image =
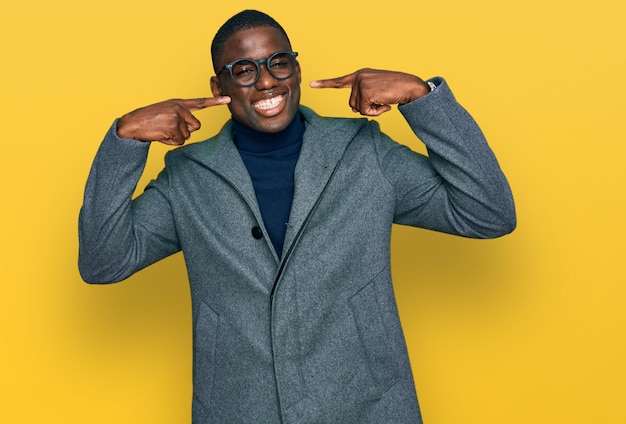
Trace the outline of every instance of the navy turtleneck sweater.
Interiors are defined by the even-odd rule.
[[[242,124],[233,118],[233,138],[236,146],[250,175],[264,224],[278,257],[282,257],[282,249],[294,193],[294,171],[299,155],[305,129],[303,118],[299,112],[286,129],[278,133],[261,133]]]

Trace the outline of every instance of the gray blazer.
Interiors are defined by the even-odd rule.
[[[232,140],[230,121],[216,137],[168,152],[164,170],[135,201],[130,200],[147,158],[148,144],[117,138],[114,124],[98,151],[88,180],[79,222],[81,275],[88,283],[118,282],[161,258],[182,250],[191,287],[194,330],[193,423],[288,423],[413,424],[422,422],[393,291],[390,270],[390,235],[393,222],[476,238],[499,237],[515,228],[515,210],[509,186],[478,126],[454,98],[444,80],[434,79],[440,86],[425,97],[399,107],[412,129],[428,148],[428,158],[382,135],[376,122],[365,119],[325,118],[302,106],[306,130],[295,174],[295,192],[281,259],[277,257],[267,236],[250,178]]]

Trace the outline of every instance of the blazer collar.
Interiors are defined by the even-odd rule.
[[[300,155],[296,166],[294,178],[295,190],[283,251],[287,252],[325,188],[339,163],[347,147],[356,134],[366,123],[368,119],[325,118],[320,116],[306,106],[300,106],[300,110],[305,119],[305,131]],[[217,136],[202,142],[193,144],[180,149],[182,153],[207,167],[230,183],[245,199],[260,223],[262,219],[250,177],[232,138],[232,121],[228,121]]]

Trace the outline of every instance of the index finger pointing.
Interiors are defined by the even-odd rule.
[[[188,99],[184,99],[180,100],[183,107],[192,112],[213,106],[230,103],[230,97],[226,96],[216,96],[218,97],[204,98]]]
[[[315,80],[310,82],[310,86],[313,88],[351,88],[354,80],[355,72],[347,75],[330,79]]]

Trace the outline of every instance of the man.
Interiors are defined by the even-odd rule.
[[[389,242],[393,222],[477,238],[497,237],[514,230],[515,212],[508,184],[476,123],[456,101],[442,78],[425,81],[410,74],[365,69],[340,78],[311,82],[315,88],[351,88],[349,105],[362,115],[380,115],[396,103],[415,133],[428,146],[428,158],[413,152],[382,134],[377,124],[366,119],[323,118],[300,104],[301,70],[284,29],[270,17],[257,11],[244,11],[228,20],[216,34],[211,51],[216,74],[211,80],[212,99],[169,100],[128,113],[115,122],[100,147],[88,180],[80,221],[80,269],[84,279],[94,284],[120,281],[153,262],[181,250],[185,257],[191,289],[194,328],[193,423],[394,423],[420,423],[421,417],[391,282]],[[190,112],[226,103],[233,117],[214,138],[168,152],[164,170],[136,200],[130,199],[144,166],[150,141],[181,145],[201,124]]]

